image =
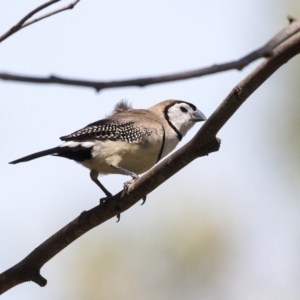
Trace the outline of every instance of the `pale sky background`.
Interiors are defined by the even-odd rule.
[[[195,161],[149,195],[144,206],[136,205],[122,215],[119,224],[114,218],[88,233],[65,249],[43,267],[41,273],[48,281],[47,287],[42,288],[33,283],[25,283],[14,288],[1,297],[6,300],[27,299],[134,299],[145,300],[156,299],[295,300],[300,298],[300,193],[299,80],[300,59],[299,55],[282,68],[253,94],[219,133],[222,143],[220,151]],[[289,13],[300,19],[300,4],[298,0],[206,1],[135,1],[82,1],[71,11],[67,11],[24,29],[0,44],[0,71],[32,75],[58,75],[76,78],[100,80],[120,79],[169,73],[197,68],[236,59],[259,47],[287,24],[286,17]],[[82,212],[95,206],[103,195],[89,177],[88,170],[66,159],[48,157],[17,165],[9,165],[8,161],[61,144],[59,138],[105,116],[120,99],[128,99],[135,108],[146,108],[160,101],[171,98],[193,102],[208,117],[235,85],[255,67],[257,61],[241,72],[232,71],[202,78],[141,88],[127,88],[101,91],[98,95],[93,89],[51,85],[34,85],[0,81],[0,117],[2,149],[0,159],[1,200],[0,225],[0,272],[16,264],[42,242]],[[4,32],[43,1],[1,0],[0,5],[0,32]],[[112,175],[100,178],[104,185],[113,193],[119,192],[128,177]],[[181,146],[191,138],[200,127],[198,123],[183,141]]]

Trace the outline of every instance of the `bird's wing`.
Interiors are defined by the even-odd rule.
[[[71,134],[63,136],[59,139],[66,141],[91,138],[99,140],[122,140],[131,143],[136,143],[142,140],[145,136],[149,136],[153,133],[136,122],[129,119],[117,120],[109,118],[110,119],[105,119],[92,123],[81,129]]]

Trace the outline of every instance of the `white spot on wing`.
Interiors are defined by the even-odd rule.
[[[80,143],[82,147],[89,148],[94,146],[95,144],[95,142],[89,141],[85,141],[87,142],[82,142]]]
[[[59,146],[62,147],[71,147],[72,148],[77,146],[81,143],[79,142],[72,141],[68,141]]]

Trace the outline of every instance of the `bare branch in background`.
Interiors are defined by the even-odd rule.
[[[142,87],[149,85],[193,78],[234,69],[241,70],[250,63],[262,57],[268,57],[272,55],[274,48],[275,48],[300,30],[300,21],[291,17],[287,17],[291,23],[278,33],[262,47],[254,51],[242,58],[238,60],[226,63],[211,66],[195,70],[160,76],[140,78],[116,81],[91,81],[76,79],[71,79],[54,76],[45,77],[25,76],[6,73],[0,73],[0,79],[9,81],[33,83],[46,84],[58,84],[82,87],[87,87],[92,88],[98,91],[109,88],[114,88],[135,86]]]
[[[31,20],[25,23],[22,27],[23,28],[41,20],[47,18],[56,14],[62,12],[66,10],[73,9],[74,7],[80,0],[76,0],[63,7],[48,13],[37,18],[33,20]]]
[[[146,195],[150,193],[177,172],[195,159],[218,150],[221,142],[215,137],[218,132],[251,94],[271,76],[278,69],[292,58],[300,53],[300,35],[298,34],[277,48],[271,57],[265,60],[232,90],[226,98],[208,119],[190,142],[189,142],[177,151],[134,182],[129,188],[127,194],[122,191],[115,195],[110,200],[83,213],[52,236],[34,250],[25,258],[20,262],[0,275],[0,294],[21,283],[28,281],[32,281],[41,286],[46,286],[47,280],[40,275],[40,269],[51,259],[62,250],[78,238],[93,228],[115,216],[125,211],[135,204]]]
[[[29,20],[32,16],[50,6],[62,0],[51,0],[41,5],[30,12],[24,17],[15,25],[11,28],[5,33],[1,36],[0,37],[0,42],[1,42],[20,30],[34,23],[46,18],[63,11],[70,9],[71,9],[81,0],[76,0],[69,4],[61,8],[44,15],[33,20]]]

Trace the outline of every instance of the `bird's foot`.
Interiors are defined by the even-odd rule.
[[[124,182],[123,189],[126,194],[129,194],[128,190],[129,190],[130,185],[133,184],[136,179],[139,179],[137,178],[139,177],[135,178],[131,180]]]
[[[105,202],[111,198],[112,198],[113,195],[109,193],[105,195],[107,196],[106,197],[100,198],[99,202],[100,206]]]
[[[137,175],[136,177],[129,181],[125,182],[124,183],[124,187],[123,189],[126,194],[129,194],[128,190],[131,184],[133,184],[135,180],[139,178]],[[146,194],[142,199],[143,201],[141,205],[145,204],[147,196]]]
[[[101,197],[99,201],[100,205],[100,206],[104,203],[111,198],[112,198],[112,194],[109,195],[105,196],[107,197],[102,198]],[[116,215],[117,219],[117,224],[120,220],[121,215],[120,213]]]

